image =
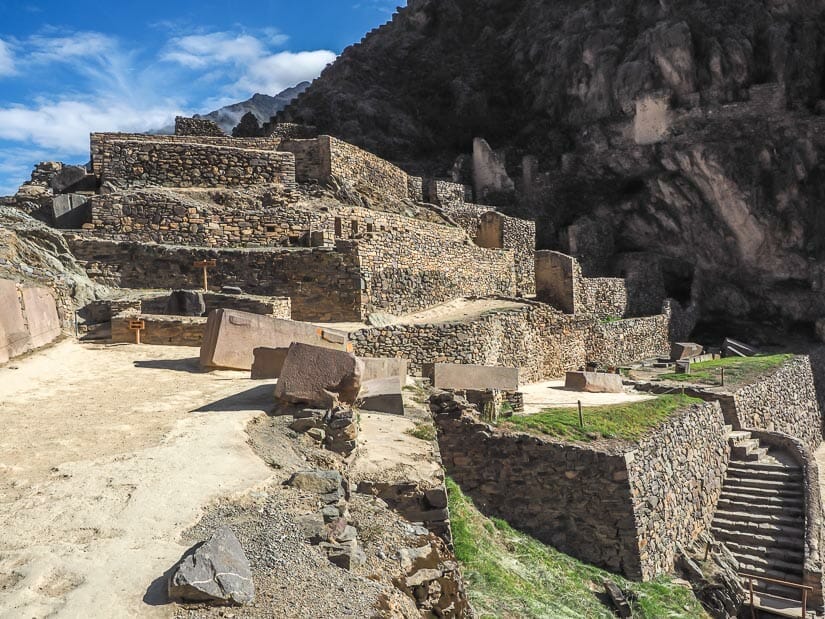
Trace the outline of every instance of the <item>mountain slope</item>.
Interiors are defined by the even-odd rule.
[[[273,96],[262,94],[255,94],[248,100],[223,107],[204,115],[195,115],[195,118],[203,118],[215,121],[224,132],[231,134],[232,130],[246,113],[252,112],[262,124],[268,121],[308,88],[310,84],[309,82],[302,82]]]
[[[392,21],[343,53],[281,117],[309,124],[370,149],[417,172],[448,176],[457,155],[472,152],[472,139],[479,135],[506,153],[510,176],[521,179],[523,155],[536,157],[531,184],[518,200],[519,212],[538,218],[540,246],[583,255],[585,270],[592,275],[622,275],[623,259],[632,254],[663,270],[667,291],[699,305],[706,320],[768,321],[785,329],[825,317],[825,209],[825,119],[825,33],[825,0],[553,0],[412,0]],[[663,124],[660,134],[645,140],[645,110],[637,118],[637,102],[653,96],[652,117]]]

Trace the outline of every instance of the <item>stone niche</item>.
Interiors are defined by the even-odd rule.
[[[504,247],[504,217],[495,211],[489,211],[481,215],[479,221],[477,234],[475,239],[477,245],[484,248],[501,249]]]
[[[552,305],[567,314],[574,314],[576,306],[575,292],[576,282],[580,277],[579,268],[575,259],[559,252],[545,250],[535,252],[535,259],[536,295],[538,300]]]

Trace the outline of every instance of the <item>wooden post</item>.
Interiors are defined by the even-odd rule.
[[[725,369],[723,366],[721,369],[720,367],[721,373],[721,385],[724,386],[725,384]]]
[[[145,330],[145,321],[141,320],[129,320],[129,329],[135,332],[135,344],[141,344],[141,330]]]
[[[578,412],[580,427],[582,428],[584,427],[583,420],[582,403],[580,399],[578,402]]]
[[[192,264],[196,268],[202,268],[203,278],[203,289],[205,292],[208,291],[208,268],[212,268],[216,267],[216,259],[207,259],[209,260],[196,261]]]
[[[753,578],[749,576],[749,590],[751,610],[751,615],[752,619],[756,619],[756,615],[754,595],[753,582]]]

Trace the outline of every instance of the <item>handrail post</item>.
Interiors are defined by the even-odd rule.
[[[806,619],[807,612],[806,608],[807,604],[807,596],[808,592],[807,589],[803,589],[802,604],[802,613],[801,615],[802,619]]]
[[[751,604],[751,618],[756,619],[755,603],[754,599],[753,578],[749,576],[748,578],[749,582],[750,606]]]

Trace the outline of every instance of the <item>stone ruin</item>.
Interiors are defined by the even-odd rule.
[[[522,385],[567,375],[569,389],[594,392],[621,392],[621,376],[583,370],[597,366],[615,368],[657,357],[697,357],[687,341],[696,319],[639,268],[628,268],[628,277],[585,277],[579,259],[558,251],[536,251],[536,224],[479,203],[514,190],[500,159],[484,140],[476,140],[473,161],[475,186],[413,175],[349,143],[297,126],[240,129],[247,137],[228,137],[206,120],[177,119],[174,136],[112,133],[92,133],[89,169],[42,163],[10,204],[57,227],[87,276],[108,291],[77,311],[77,331],[86,340],[200,347],[201,368],[250,371],[256,380],[278,379],[272,402],[293,418],[289,429],[350,464],[359,454],[358,409],[404,416],[407,375],[429,378],[433,387],[450,391],[431,400],[447,471],[494,512],[576,557],[641,580],[673,571],[679,549],[710,530],[731,460],[726,425],[803,434],[791,419],[778,418],[768,426],[753,409],[752,395],[731,396],[734,405],[707,403],[672,419],[656,435],[620,452],[533,440],[528,449],[512,436],[500,433],[472,412],[498,409],[507,401],[516,412],[523,410]],[[48,290],[0,281],[0,363],[55,340],[69,318]],[[332,484],[335,497],[305,523],[326,550],[331,562],[350,569],[364,562],[356,536],[344,517],[342,481],[317,480],[312,474],[306,484]],[[436,486],[413,489],[364,483],[363,487],[392,501],[446,544],[451,540],[442,479]],[[411,595],[446,587],[454,597],[418,603],[420,608],[467,603],[446,567],[435,577],[405,584]],[[641,104],[637,140],[652,141],[662,132],[659,102]],[[540,463],[542,487],[520,486],[524,470],[499,461],[511,457]],[[821,603],[821,577],[809,552],[803,559],[805,581],[813,584],[813,604]],[[176,595],[192,597],[190,567],[182,563],[169,587]],[[798,450],[805,465],[822,438],[804,430],[808,443]],[[538,518],[535,505],[550,506],[559,513]],[[513,508],[512,488],[526,493]],[[451,315],[451,304],[466,311]]]

